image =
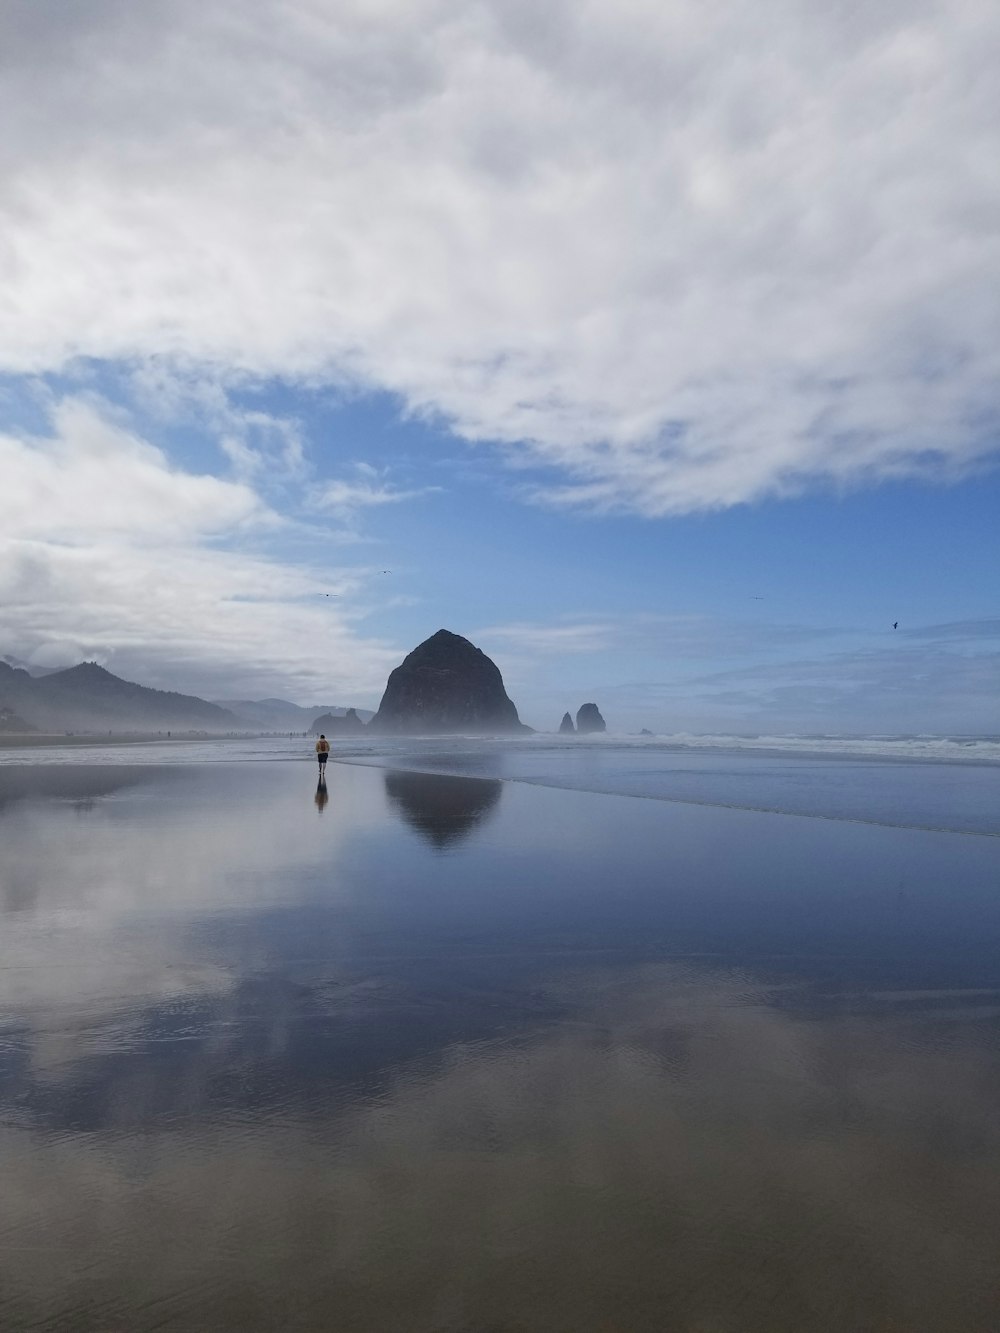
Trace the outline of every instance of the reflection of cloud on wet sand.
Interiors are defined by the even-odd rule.
[[[166,998],[224,992],[234,984],[232,960],[197,949],[192,926],[213,918],[262,910],[279,899],[283,905],[320,893],[330,897],[349,890],[336,872],[345,840],[380,818],[379,802],[355,782],[330,781],[331,805],[320,828],[316,820],[313,771],[287,765],[202,766],[195,770],[79,767],[42,773],[27,767],[4,771],[0,812],[0,1004],[10,1018],[23,1016],[38,1033],[33,1058],[60,1063],[68,1008],[81,1024],[99,1023],[109,1014],[125,1025],[128,1010]],[[247,954],[245,942],[238,967],[243,974],[265,959]]]
[[[994,1113],[996,1037],[970,1024],[940,1040],[928,1016],[804,1021],[776,1010],[750,978],[665,966],[622,977],[589,974],[557,988],[572,1018],[530,1040],[454,1046],[431,1072],[410,1075],[336,1118],[289,1091],[254,1118],[238,1106],[221,1124],[189,1119],[190,1131],[81,1139],[7,1130],[3,1242],[17,1236],[25,1251],[0,1251],[0,1316],[12,1327],[87,1305],[110,1323],[137,1309],[187,1327],[455,1330],[722,1330],[734,1333],[866,1329],[975,1333],[993,1327],[994,1240],[1000,1221],[1000,1129]]]

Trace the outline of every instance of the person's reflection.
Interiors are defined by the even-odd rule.
[[[317,809],[319,813],[323,812],[327,804],[329,799],[325,776],[321,773],[316,790],[314,800]]]
[[[440,850],[452,845],[470,834],[473,829],[496,809],[502,790],[502,783],[495,779],[470,778],[412,772],[393,771],[384,773],[385,789],[391,802],[409,825]]]

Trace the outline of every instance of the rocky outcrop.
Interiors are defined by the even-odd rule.
[[[310,728],[310,735],[344,735],[361,734],[365,729],[365,724],[354,708],[348,708],[343,716],[326,713],[315,719]]]
[[[463,637],[442,629],[415,648],[390,675],[378,711],[369,725],[372,731],[384,733],[422,734],[522,732],[526,730],[519,721],[516,707],[507,695],[499,669],[482,651]]]
[[[343,718],[340,730],[354,734],[362,732],[365,728],[365,724],[354,708],[348,708]]]
[[[606,724],[595,703],[585,703],[578,711],[576,721],[578,733],[601,733],[606,731]]]
[[[569,712],[565,712],[558,730],[560,734],[571,734],[575,733],[575,728],[573,720]]]

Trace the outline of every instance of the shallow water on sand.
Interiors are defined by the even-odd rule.
[[[649,801],[491,780],[332,765],[324,793],[303,764],[237,763],[190,766],[24,765],[4,770],[0,800],[0,1328],[480,1331],[701,1330],[987,1330],[998,1326],[995,1250],[1000,1214],[1000,839]]]
[[[904,827],[1000,835],[1000,742],[862,738],[852,741],[772,737],[766,750],[744,739],[720,737],[689,738],[683,743],[653,738],[554,736],[538,734],[528,737],[476,737],[398,738],[378,736],[334,738],[332,761],[442,773],[673,802],[767,811]],[[299,736],[164,741],[88,741],[72,746],[0,746],[0,793],[10,768],[76,766],[83,762],[113,765],[312,761],[312,741]]]

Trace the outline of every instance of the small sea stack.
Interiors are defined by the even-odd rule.
[[[591,702],[583,704],[577,712],[576,724],[578,733],[602,733],[606,731],[606,724],[596,704]]]
[[[365,724],[354,708],[348,708],[342,716],[326,713],[316,718],[310,729],[310,734],[317,735],[350,735],[363,733],[365,729]]]

